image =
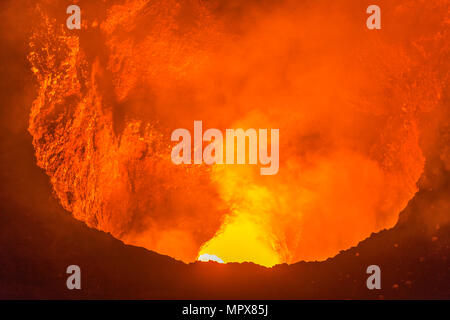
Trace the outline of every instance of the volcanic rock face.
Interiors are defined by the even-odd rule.
[[[170,150],[160,130],[154,127],[157,121],[143,123],[138,120],[125,120],[123,131],[118,135],[114,132],[113,107],[108,100],[109,96],[115,96],[109,81],[97,58],[95,62],[89,62],[78,36],[67,35],[65,30],[58,29],[46,18],[45,23],[35,34],[31,42],[32,52],[29,56],[40,85],[39,97],[34,102],[30,120],[30,131],[33,136],[39,165],[45,169],[64,208],[72,212],[76,218],[84,221],[90,226],[109,232],[118,238],[134,243],[143,244],[163,253],[168,253],[180,259],[189,260],[195,259],[200,244],[213,236],[220,223],[220,201],[203,169],[193,168],[175,169],[167,155]],[[217,203],[213,208],[207,203]],[[194,172],[196,179],[190,179]]]
[[[253,261],[264,265],[327,258],[367,237],[373,232],[394,226],[400,212],[417,191],[416,183],[422,173],[427,155],[436,153],[432,146],[434,134],[442,125],[448,81],[448,5],[440,1],[406,1],[401,4],[383,3],[383,30],[372,34],[354,11],[366,9],[348,1],[330,6],[321,1],[307,7],[294,1],[256,3],[248,2],[145,1],[135,0],[106,5],[98,1],[81,2],[83,25],[80,32],[66,30],[55,12],[65,12],[65,8],[43,3],[37,10],[42,19],[31,37],[29,58],[39,85],[39,93],[31,108],[30,127],[39,167],[44,168],[63,207],[90,226],[110,233],[117,238],[186,261],[194,261],[201,250],[216,255],[226,261]],[[179,127],[187,127],[195,120],[201,120],[210,128],[280,128],[280,172],[272,177],[261,177],[253,166],[174,166],[170,159],[170,132]],[[427,20],[421,28],[408,29],[424,11]]]

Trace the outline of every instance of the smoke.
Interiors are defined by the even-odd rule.
[[[394,226],[401,211],[418,190],[416,184],[424,170],[426,156],[436,149],[435,140],[422,141],[442,126],[438,120],[431,125],[426,121],[430,114],[441,115],[448,81],[448,5],[438,1],[405,1],[400,4],[382,3],[382,31],[370,31],[365,26],[365,4],[349,0],[331,4],[325,1],[136,1],[118,1],[113,5],[84,5],[83,29],[77,33],[62,29],[43,6],[43,25],[35,31],[31,44],[30,58],[40,86],[39,94],[33,106],[29,129],[33,137],[39,165],[45,169],[63,206],[89,225],[108,232],[128,243],[139,245],[187,261],[193,261],[200,253],[213,254],[226,261],[252,261],[265,265],[303,260],[326,259],[366,238],[373,232]],[[280,128],[280,170],[276,176],[260,176],[256,167],[248,165],[176,166],[170,162],[170,133],[177,128],[192,129],[193,120],[202,120],[205,128]]]

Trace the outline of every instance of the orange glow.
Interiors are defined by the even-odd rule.
[[[368,237],[372,233],[395,225],[399,213],[414,195],[424,167],[428,114],[439,110],[443,94],[443,76],[429,71],[434,62],[448,59],[448,20],[445,1],[427,1],[426,6],[412,0],[401,4],[383,1],[383,30],[369,32],[365,26],[365,7],[352,1],[335,2],[318,1],[308,6],[301,1],[276,1],[268,6],[246,1],[220,5],[217,1],[157,1],[131,0],[108,8],[105,18],[97,24],[88,19],[80,33],[65,31],[43,10],[44,21],[31,38],[30,61],[39,85],[39,94],[32,107],[29,130],[33,138],[38,165],[44,168],[62,205],[76,218],[129,244],[138,245],[189,263],[204,254],[214,255],[226,262],[250,261],[266,266],[303,260],[324,260]],[[190,128],[194,120],[201,120],[210,128],[280,128],[280,170],[275,176],[260,176],[258,167],[250,165],[172,165],[170,133],[177,128]],[[411,12],[422,13],[425,9],[430,22],[417,29],[408,29]],[[447,47],[437,50],[436,43]]]
[[[243,220],[246,218],[240,218],[226,224],[223,231],[205,244],[201,249],[200,254],[209,252],[213,252],[223,258],[224,262],[254,262],[264,266],[270,267],[280,262],[276,249],[269,244],[266,239],[267,237],[258,225],[249,221]]]

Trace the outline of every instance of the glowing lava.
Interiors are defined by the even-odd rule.
[[[224,263],[224,261],[215,255],[211,255],[206,253],[200,255],[197,260],[200,261],[204,262],[213,261],[220,263]]]

